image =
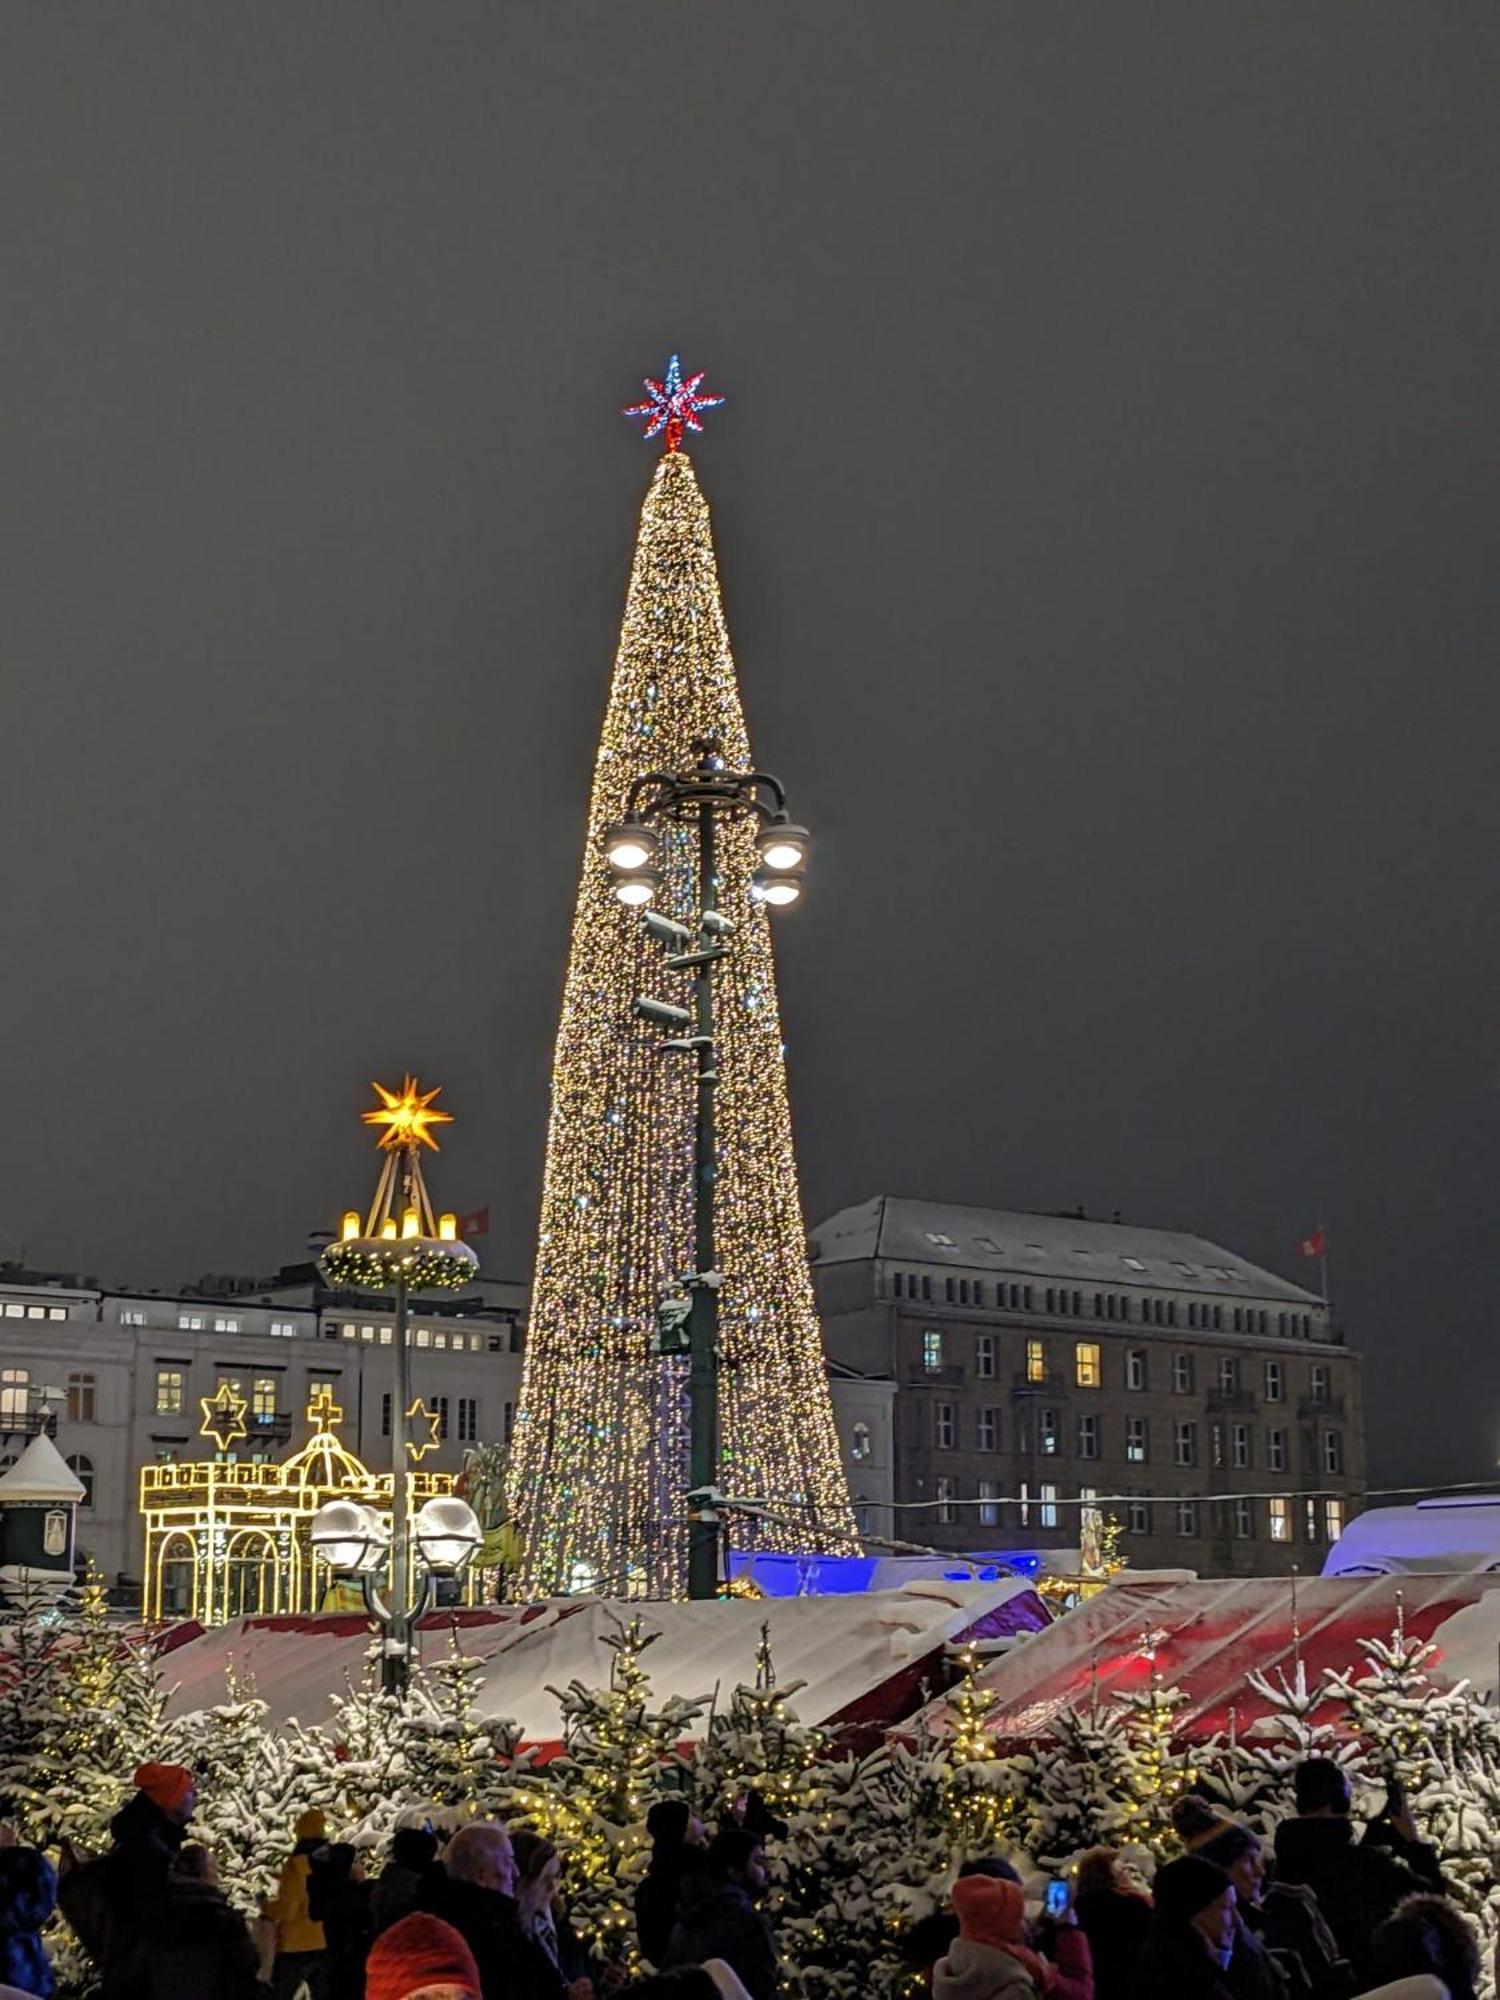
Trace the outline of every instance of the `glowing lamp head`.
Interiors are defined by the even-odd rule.
[[[802,883],[794,876],[758,872],[752,879],[752,892],[758,900],[773,907],[786,907],[798,902],[802,892]]]
[[[605,831],[602,842],[606,859],[611,867],[622,873],[633,873],[649,867],[656,857],[658,836],[655,830],[639,822],[627,820],[613,825]]]
[[[343,1240],[348,1241],[358,1238],[362,1230],[362,1218],[358,1211],[346,1211],[343,1216],[341,1234]]]
[[[617,899],[628,908],[643,908],[651,903],[660,885],[660,875],[654,869],[643,868],[632,873],[618,876],[614,884],[614,893]]]
[[[805,866],[810,849],[810,837],[805,829],[786,821],[777,821],[764,826],[756,839],[762,867],[773,874],[783,874],[800,870]]]
[[[388,1218],[381,1224],[381,1240],[395,1240],[397,1235],[397,1228],[395,1220]]]
[[[457,1218],[455,1213],[442,1213],[438,1219],[438,1230],[439,1240],[450,1242],[457,1240]]]
[[[414,1524],[414,1538],[421,1557],[427,1568],[436,1572],[453,1572],[461,1570],[469,1563],[483,1538],[477,1517],[465,1501],[452,1495],[430,1498],[418,1511]]]
[[[373,1509],[362,1503],[344,1499],[326,1502],[315,1514],[310,1525],[310,1538],[317,1553],[339,1574],[352,1574],[374,1568],[383,1560],[386,1548],[386,1536],[383,1522]]]
[[[416,1238],[420,1233],[420,1217],[416,1207],[408,1207],[403,1212],[401,1222],[401,1235],[403,1239]]]

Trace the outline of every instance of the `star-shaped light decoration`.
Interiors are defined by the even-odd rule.
[[[423,1093],[416,1079],[407,1075],[399,1092],[393,1091],[376,1082],[371,1085],[382,1102],[379,1107],[361,1114],[366,1125],[384,1127],[378,1143],[382,1150],[397,1151],[424,1146],[437,1151],[439,1146],[428,1129],[431,1125],[454,1122],[451,1114],[431,1109],[434,1100],[441,1092],[441,1086]]]
[[[667,453],[677,452],[681,446],[684,429],[699,433],[704,429],[697,413],[723,405],[723,395],[703,395],[698,392],[706,370],[683,379],[679,358],[675,353],[670,359],[664,379],[644,378],[646,399],[625,408],[623,414],[628,417],[648,419],[643,436],[649,440],[665,432]]]
[[[221,1381],[214,1396],[200,1399],[203,1416],[200,1434],[213,1440],[219,1452],[227,1452],[233,1443],[247,1436],[246,1415],[249,1403],[237,1392],[229,1381]]]
[[[411,1405],[406,1414],[408,1423],[419,1430],[425,1425],[427,1435],[423,1437],[413,1436],[406,1441],[406,1449],[414,1463],[419,1463],[428,1452],[437,1449],[440,1442],[439,1433],[441,1418],[438,1408],[429,1408],[419,1397]]]
[[[330,1382],[320,1382],[311,1390],[305,1416],[316,1437],[335,1433],[342,1422],[345,1410],[334,1401],[334,1391]]]

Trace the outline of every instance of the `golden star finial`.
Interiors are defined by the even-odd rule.
[[[220,1452],[228,1451],[233,1443],[248,1436],[245,1418],[248,1407],[247,1400],[236,1392],[231,1382],[226,1380],[220,1383],[214,1396],[200,1399],[203,1416],[200,1434],[213,1440]]]
[[[428,1130],[431,1125],[454,1122],[451,1114],[430,1109],[432,1102],[441,1092],[441,1085],[423,1094],[417,1079],[407,1074],[399,1093],[375,1082],[371,1085],[382,1102],[379,1108],[362,1113],[362,1121],[369,1125],[384,1128],[378,1143],[382,1150],[395,1151],[422,1145],[438,1151],[437,1142]]]
[[[428,1452],[438,1448],[440,1440],[441,1411],[437,1408],[429,1408],[419,1397],[411,1405],[406,1414],[408,1423],[420,1428],[425,1423],[427,1434],[425,1438],[409,1437],[406,1443],[406,1450],[414,1463],[419,1463]]]
[[[335,1432],[342,1421],[344,1414],[343,1408],[335,1402],[333,1387],[329,1382],[320,1382],[311,1391],[305,1415],[315,1435],[328,1435]]]

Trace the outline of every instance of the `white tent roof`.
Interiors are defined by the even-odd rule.
[[[14,1465],[0,1476],[0,1502],[32,1502],[79,1503],[85,1498],[85,1487],[68,1467],[52,1442],[45,1434],[37,1434],[26,1447]]]
[[[1324,1576],[1418,1573],[1466,1574],[1500,1569],[1500,1495],[1492,1493],[1424,1500],[1413,1505],[1370,1508],[1353,1518],[1330,1551],[1323,1568]]]
[[[725,1700],[737,1683],[754,1684],[761,1627],[768,1626],[778,1684],[807,1683],[791,1704],[806,1723],[826,1721],[973,1628],[996,1627],[1011,1599],[1036,1599],[1030,1583],[1009,1577],[989,1585],[937,1580],[861,1595],[691,1603],[615,1603],[581,1598],[466,1615],[456,1629],[460,1651],[486,1665],[476,1704],[480,1716],[513,1719],[527,1742],[555,1743],[562,1735],[558,1705],[548,1687],[606,1684],[612,1655],[603,1641],[635,1613],[657,1637],[643,1657],[656,1701],[672,1696]],[[251,1619],[214,1629],[171,1651],[163,1663],[164,1679],[176,1685],[167,1711],[174,1716],[224,1700],[226,1668],[248,1672],[273,1721],[296,1716],[308,1724],[327,1720],[329,1695],[359,1682],[371,1639],[362,1619],[334,1615],[292,1620]],[[453,1627],[434,1618],[422,1630],[422,1653],[429,1662],[446,1656]]]

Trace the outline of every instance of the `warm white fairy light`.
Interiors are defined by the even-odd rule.
[[[684,1497],[687,1485],[686,1363],[649,1354],[662,1282],[692,1267],[693,1064],[660,1052],[660,1035],[631,1016],[639,993],[689,1004],[689,976],[668,972],[636,915],[617,900],[598,842],[623,817],[630,780],[652,768],[690,769],[697,739],[715,738],[730,769],[749,769],[750,752],[721,602],[709,514],[688,457],[671,451],[661,459],[645,504],[595,776],[555,1062],[538,1254],[520,1406],[509,1475],[510,1506],[526,1537],[522,1587],[536,1594],[566,1591],[585,1575],[606,1591],[680,1594],[685,1579]],[[767,911],[749,892],[758,858],[752,822],[720,822],[720,905],[736,924],[731,950],[715,972],[718,1114],[717,1250],[720,1267],[722,1482],[727,1492],[764,1497],[802,1529],[736,1530],[736,1539],[807,1551],[854,1546],[854,1524],[836,1436],[807,1264]],[[653,907],[682,921],[695,921],[695,843],[689,830],[668,821],[654,859],[662,879]]]

